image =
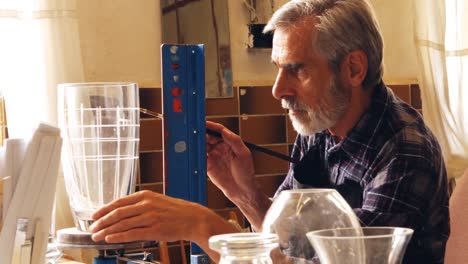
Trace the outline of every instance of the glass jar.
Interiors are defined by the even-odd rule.
[[[210,237],[209,242],[209,247],[221,254],[219,264],[273,264],[272,260],[270,256],[270,251],[278,246],[278,240],[277,235],[273,234],[257,233],[234,233],[230,234],[223,234]]]

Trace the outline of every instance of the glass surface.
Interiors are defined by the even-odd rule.
[[[77,83],[73,84],[59,84],[59,103],[58,107],[59,115],[59,123],[63,140],[62,162],[67,192],[69,197],[71,210],[77,228],[82,231],[87,231],[91,221],[91,214],[98,208],[114,200],[127,195],[134,191],[134,185],[138,155],[139,131],[139,109],[138,88],[135,83]]]
[[[267,233],[274,233],[278,235],[279,239],[279,245],[282,252],[294,260],[295,263],[305,263],[312,260],[316,257],[315,253],[306,236],[306,232],[317,230],[333,228],[356,227],[360,227],[359,221],[352,209],[340,194],[335,189],[297,189],[293,190],[282,191],[275,199],[266,214],[264,220],[262,227],[262,232]]]
[[[316,250],[321,264],[333,264],[337,263],[358,264],[397,264],[401,263],[407,246],[413,234],[413,230],[408,228],[388,227],[364,227],[362,228],[355,228],[333,229],[323,230],[308,232],[307,236],[313,246]]]
[[[231,234],[227,234],[212,236],[209,240],[209,247],[220,254],[220,264],[271,264],[270,252],[278,246],[278,237],[274,234],[250,233],[233,233]]]

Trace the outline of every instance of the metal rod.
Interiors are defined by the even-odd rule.
[[[155,112],[144,108],[140,108],[140,112],[162,120],[163,119],[163,115],[160,113]]]

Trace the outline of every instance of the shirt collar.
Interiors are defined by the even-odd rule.
[[[368,166],[371,160],[372,155],[376,155],[375,151],[379,147],[375,145],[375,138],[377,137],[382,126],[384,115],[387,111],[389,106],[389,93],[388,88],[381,81],[374,89],[370,106],[368,110],[362,115],[358,122],[354,127],[342,141],[338,143],[336,147],[340,148],[356,162],[357,162],[364,166]]]

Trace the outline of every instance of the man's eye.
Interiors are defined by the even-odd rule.
[[[301,72],[303,68],[298,66],[299,67],[292,67],[287,70],[292,74],[297,74]]]
[[[301,71],[302,71],[303,67],[303,64],[293,64],[288,67],[288,68],[291,73],[297,73]]]

